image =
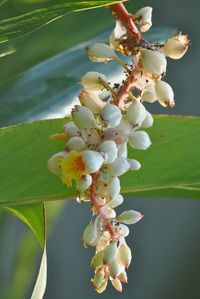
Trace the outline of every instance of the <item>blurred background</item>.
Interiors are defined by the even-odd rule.
[[[123,294],[118,294],[110,287],[103,295],[97,295],[93,290],[90,280],[93,274],[89,266],[93,253],[92,249],[85,250],[82,246],[80,237],[90,218],[90,210],[87,204],[79,205],[76,201],[53,203],[48,204],[48,283],[45,299],[64,299],[73,297],[77,299],[94,298],[103,298],[169,299],[187,299],[200,298],[200,233],[200,223],[199,218],[200,202],[193,200],[167,198],[163,199],[127,197],[122,209],[134,209],[142,212],[145,216],[141,222],[132,227],[128,242],[133,251],[133,262],[128,272],[129,282],[124,288]],[[27,36],[9,43],[9,47],[16,49],[16,53],[0,59],[0,127],[20,122],[43,117],[47,114],[58,116],[59,108],[71,104],[72,99],[66,99],[67,95],[73,98],[79,87],[75,83],[87,69],[96,69],[101,67],[88,62],[82,48],[77,46],[86,41],[98,37],[103,40],[105,35],[99,35],[114,26],[114,22],[109,10],[101,8],[94,10],[70,14]],[[176,96],[176,107],[172,110],[167,110],[156,104],[147,108],[152,112],[157,113],[191,115],[199,115],[200,108],[198,91],[199,69],[200,65],[199,54],[200,50],[199,27],[199,14],[200,4],[195,0],[172,0],[164,1],[152,0],[146,1],[130,0],[128,4],[129,10],[133,12],[145,5],[153,6],[153,25],[175,28],[189,35],[191,42],[191,48],[181,61],[175,61],[169,60],[166,81],[172,85]],[[0,299],[28,299],[34,284],[38,269],[41,253],[32,233],[18,219],[0,211]],[[23,3],[18,0],[8,1],[0,7],[0,18],[13,16],[26,11]],[[33,67],[37,64],[64,51],[64,53],[38,67]],[[39,83],[40,76],[47,78],[45,87]],[[75,47],[75,51],[65,53],[70,47]],[[105,72],[112,73],[111,69],[106,66]],[[200,142],[200,137],[197,135],[197,142]],[[42,73],[45,65],[46,72]]]

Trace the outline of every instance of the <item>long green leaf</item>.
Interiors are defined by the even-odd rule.
[[[136,172],[129,172],[122,177],[122,192],[128,194],[147,197],[170,197],[193,198],[200,198],[200,161],[198,157],[200,150],[200,142],[196,142],[200,135],[200,118],[196,117],[168,116],[156,116],[154,125],[149,131],[153,144],[146,152],[140,151],[130,150],[130,155],[141,162],[142,168]],[[49,140],[49,136],[57,132],[61,132],[65,119],[43,121],[5,128],[0,130],[0,156],[1,166],[0,179],[1,183],[0,188],[0,206],[25,205],[38,202],[71,198],[75,198],[76,194],[75,187],[68,188],[61,182],[59,178],[48,172],[47,167],[47,161],[50,156],[59,151],[63,150],[64,144],[59,142],[54,142]]]
[[[78,0],[70,1],[66,1],[58,0],[56,1],[51,1],[50,3],[46,1],[42,3],[34,10],[27,12],[27,13],[10,18],[0,20],[0,43],[6,42],[16,38],[20,37],[37,29],[63,16],[68,13],[89,9],[105,6],[113,3],[120,2],[124,2],[120,0],[105,0],[107,1],[102,0],[94,1],[90,0],[86,1],[76,1]]]

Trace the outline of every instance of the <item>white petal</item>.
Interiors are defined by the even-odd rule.
[[[156,93],[155,86],[151,85],[148,85],[144,90],[142,94],[141,100],[144,101],[151,103],[155,102],[157,99]]]
[[[130,121],[134,126],[136,125],[140,125],[145,118],[146,116],[146,110],[143,104],[138,101],[134,101],[129,107],[127,111],[127,117],[128,121]]]
[[[136,171],[140,169],[141,167],[141,163],[140,165],[139,161],[132,159],[128,159],[128,161],[130,164],[130,170]]]
[[[148,134],[144,131],[138,131],[130,134],[128,139],[130,146],[136,149],[142,150],[146,150],[151,144],[150,138],[149,138]]]
[[[141,19],[139,19],[139,23],[141,26],[141,28],[140,28],[142,32],[144,32],[148,31],[152,24],[152,7],[146,6],[148,7],[143,7],[143,8],[136,12],[135,16]]]
[[[120,123],[122,116],[120,109],[115,105],[109,103],[107,104],[106,104],[102,110],[101,114],[103,119],[103,120],[108,122],[108,126],[111,128],[116,127]]]
[[[65,133],[71,137],[76,136],[80,136],[80,131],[78,127],[72,122],[69,122],[64,125],[64,129]]]
[[[130,134],[133,128],[133,127],[130,122],[127,121],[123,119],[121,119],[120,123],[115,129],[121,133],[127,136],[128,135]]]
[[[141,124],[141,128],[148,128],[152,126],[154,121],[152,116],[151,113],[150,114],[147,110],[146,112],[146,116],[144,120]]]
[[[123,196],[119,194],[113,198],[109,203],[109,206],[112,208],[114,208],[122,204],[124,200]]]
[[[91,185],[92,183],[92,179],[91,175],[88,174],[86,175],[82,178],[78,180],[76,180],[77,189],[80,191],[84,191],[88,189]]]
[[[85,164],[87,169],[87,173],[93,173],[98,171],[101,167],[104,161],[103,156],[99,153],[95,151],[86,150],[82,152],[81,151],[81,155]]]
[[[128,161],[126,160],[128,159],[121,158],[117,158],[113,163],[108,165],[107,170],[108,173],[112,176],[120,176],[127,172],[130,168],[130,165]]]
[[[127,158],[128,154],[127,143],[122,143],[122,144],[118,146],[118,157],[125,158]]]
[[[183,57],[183,56],[186,52],[188,48],[189,41],[186,35],[182,35],[180,32],[179,34],[167,40],[164,47],[162,49],[165,55],[173,59],[179,59]]]
[[[106,103],[101,100],[96,94],[91,92],[84,91],[80,93],[79,98],[80,101],[83,106],[85,106],[91,110],[94,114],[99,113],[100,113],[102,109],[105,105]]]
[[[134,224],[143,218],[143,215],[140,213],[136,211],[132,210],[128,210],[122,213],[118,216],[117,215],[117,220],[125,224],[131,225],[129,224]]]
[[[82,77],[80,82],[83,87],[87,90],[96,91],[100,90],[104,88],[104,86],[102,82],[102,80],[105,81],[107,81],[107,79],[105,75],[101,73],[95,72],[88,72]]]
[[[60,152],[55,154],[51,157],[50,158],[48,161],[48,167],[49,171],[57,175],[61,175],[62,173],[61,166],[62,162],[66,156],[68,154],[64,151],[62,152]]]
[[[92,128],[96,128],[97,126],[97,124],[93,114],[88,108],[82,106],[76,105],[73,109],[71,114],[74,122],[76,126],[80,129],[88,128],[88,129]]]
[[[101,43],[97,43],[91,47],[88,47],[86,50],[90,60],[96,62],[102,62],[111,60],[116,58],[117,56],[111,47],[105,44]]]
[[[107,154],[105,159],[105,163],[108,164],[112,163],[117,157],[118,149],[115,142],[111,140],[107,140],[103,142],[102,142],[99,147],[99,151],[102,153],[103,153]]]
[[[67,150],[66,148],[66,150],[70,151],[74,150],[78,152],[84,150],[86,146],[86,145],[83,139],[79,137],[75,136],[76,137],[71,137],[68,141],[66,145]]]

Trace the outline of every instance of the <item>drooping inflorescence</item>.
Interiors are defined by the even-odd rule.
[[[153,126],[153,116],[145,109],[144,102],[152,103],[158,101],[163,107],[173,107],[175,102],[173,90],[168,83],[162,80],[166,72],[167,58],[178,59],[184,55],[188,47],[188,41],[187,36],[180,34],[169,39],[164,44],[154,43],[149,43],[142,38],[141,33],[148,30],[151,26],[152,7],[143,7],[134,15],[130,15],[122,4],[116,4],[110,6],[116,19],[116,27],[109,37],[110,45],[99,43],[87,48],[87,52],[89,59],[95,62],[107,62],[114,60],[121,65],[125,75],[124,80],[120,83],[110,84],[104,74],[96,72],[88,72],[82,77],[80,82],[83,88],[79,96],[80,104],[75,106],[71,111],[72,121],[65,123],[64,132],[50,137],[55,140],[64,140],[66,144],[63,151],[55,154],[48,161],[49,170],[60,177],[64,184],[71,186],[73,180],[76,184],[79,202],[90,202],[92,210],[92,217],[90,222],[83,232],[82,240],[85,247],[95,247],[95,253],[91,261],[91,266],[96,271],[92,280],[95,290],[101,294],[106,288],[109,279],[115,289],[121,292],[123,282],[127,282],[126,269],[130,266],[132,255],[125,239],[129,232],[128,225],[136,223],[144,216],[140,213],[133,210],[125,211],[117,216],[115,208],[122,204],[124,199],[120,192],[120,182],[119,177],[129,171],[137,171],[141,166],[139,161],[129,158],[127,152],[127,146],[137,150],[145,150],[152,144],[148,135],[143,129]],[[131,64],[126,64],[121,58],[121,54],[131,57]]]

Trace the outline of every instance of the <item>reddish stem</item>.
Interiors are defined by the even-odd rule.
[[[96,214],[99,214],[104,223],[105,227],[107,228],[110,233],[112,238],[114,239],[115,237],[115,232],[111,224],[109,219],[102,213],[101,212],[101,207],[96,200],[96,193],[97,179],[99,175],[99,173],[97,172],[92,174],[92,184],[90,188],[90,198],[92,207],[95,209]]]
[[[115,102],[117,106],[121,108],[122,110],[124,106],[124,104],[128,96],[128,94],[134,86],[135,82],[135,78],[133,74],[131,74],[128,78],[126,82],[121,87],[117,96],[117,98]]]

